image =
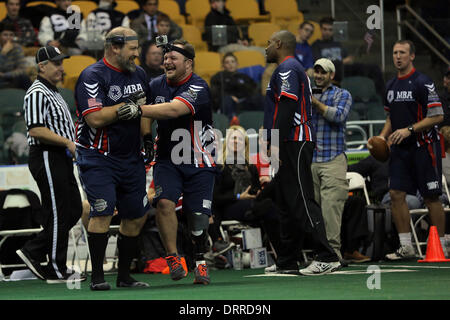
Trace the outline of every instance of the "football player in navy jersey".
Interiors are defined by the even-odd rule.
[[[405,200],[406,194],[415,194],[418,189],[423,197],[430,214],[432,224],[436,226],[444,249],[445,245],[444,235],[445,231],[445,217],[442,205],[440,201],[442,177],[441,157],[442,157],[441,138],[438,132],[437,125],[443,121],[443,110],[433,82],[429,77],[414,69],[415,47],[412,41],[406,40],[399,40],[393,46],[393,61],[398,73],[396,77],[387,82],[384,107],[387,114],[386,123],[379,136],[387,141],[391,146],[391,153],[389,166],[390,180],[391,209],[396,227],[399,234],[400,246],[396,252],[386,255],[386,259],[393,260],[415,258],[415,251],[412,245],[410,225],[410,214]]]
[[[276,264],[267,268],[265,272],[294,273],[300,273],[304,275],[315,275],[333,272],[341,267],[339,258],[329,244],[326,235],[321,209],[314,199],[314,192],[311,168],[315,137],[310,121],[312,117],[311,102],[311,88],[309,80],[300,62],[294,58],[296,42],[295,36],[288,31],[282,30],[272,35],[266,48],[266,59],[268,63],[278,63],[277,67],[273,73],[266,92],[265,119],[265,129],[279,131],[279,154],[280,164],[279,169],[271,183],[276,186],[267,190],[275,190],[275,201],[281,210],[281,252],[277,252],[278,258]],[[300,245],[302,239],[309,230],[312,235],[316,257],[313,262],[306,268],[299,270],[297,263],[297,254],[301,250]],[[264,197],[265,193],[263,189],[259,197]],[[273,134],[267,135],[272,138]]]
[[[134,280],[129,273],[131,262],[137,249],[137,237],[146,218],[146,213],[150,207],[145,186],[145,171],[144,162],[141,152],[141,135],[145,133],[144,140],[151,140],[150,120],[138,116],[131,120],[125,121],[120,120],[116,110],[124,104],[143,105],[146,101],[145,92],[149,92],[144,70],[133,62],[138,55],[138,40],[135,32],[129,28],[119,27],[110,31],[106,36],[104,58],[86,68],[81,74],[76,84],[75,95],[79,117],[76,130],[77,160],[81,181],[91,207],[88,229],[88,239],[92,265],[91,290],[110,290],[110,285],[104,280],[103,262],[107,245],[109,226],[116,207],[121,220],[117,245],[119,253],[117,287],[146,287],[148,284]]]
[[[187,271],[183,267],[176,248],[177,218],[175,212],[175,207],[181,194],[183,194],[183,214],[187,214],[188,225],[194,245],[195,257],[194,284],[210,284],[210,278],[203,254],[206,253],[207,231],[211,214],[211,205],[214,182],[216,172],[214,158],[214,132],[212,126],[212,110],[210,92],[207,83],[200,77],[193,73],[195,51],[192,45],[183,40],[177,40],[165,45],[164,64],[165,74],[153,79],[150,84],[150,105],[140,106],[142,111],[136,112],[136,108],[129,104],[119,108],[119,117],[131,118],[142,112],[142,116],[157,119],[157,144],[154,171],[155,190],[156,194],[152,204],[156,207],[156,219],[161,237],[167,253],[166,259],[173,280],[179,280],[187,276]]]

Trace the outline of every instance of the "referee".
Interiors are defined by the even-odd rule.
[[[80,195],[77,183],[73,173],[73,157],[75,153],[74,134],[74,126],[68,106],[58,91],[56,84],[61,81],[64,70],[62,65],[63,59],[70,58],[52,46],[47,46],[39,49],[36,54],[36,60],[38,71],[37,78],[28,90],[24,99],[24,115],[27,128],[27,139],[30,146],[29,163],[29,169],[39,188],[44,215],[43,224],[43,230],[34,238],[26,243],[22,249],[16,251],[19,256],[37,277],[50,283],[61,283],[85,280],[77,274],[69,274],[66,266],[68,242],[68,233],[81,216],[82,208]],[[47,254],[49,262],[46,267],[41,266],[39,262],[44,260]]]

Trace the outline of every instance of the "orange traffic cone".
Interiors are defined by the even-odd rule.
[[[430,229],[429,236],[427,244],[426,256],[424,260],[418,260],[418,262],[449,262],[450,260],[445,258],[441,244],[438,234],[436,226],[431,226]]]

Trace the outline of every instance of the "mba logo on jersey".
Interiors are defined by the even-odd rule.
[[[387,99],[390,104],[394,99],[396,103],[397,102],[414,101],[412,91],[397,91],[389,90],[387,95]]]
[[[110,86],[109,92],[108,93],[108,97],[110,98],[116,102],[122,97],[126,97],[135,92],[143,90],[142,85],[138,83],[139,84],[132,84],[128,85],[123,88],[123,95],[120,87],[116,85]]]

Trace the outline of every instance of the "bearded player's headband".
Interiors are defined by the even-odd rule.
[[[125,44],[125,42],[134,40],[138,40],[138,37],[136,36],[122,36],[118,35],[120,36],[113,36],[109,38],[106,39],[106,42],[113,43],[111,44],[121,45]]]

